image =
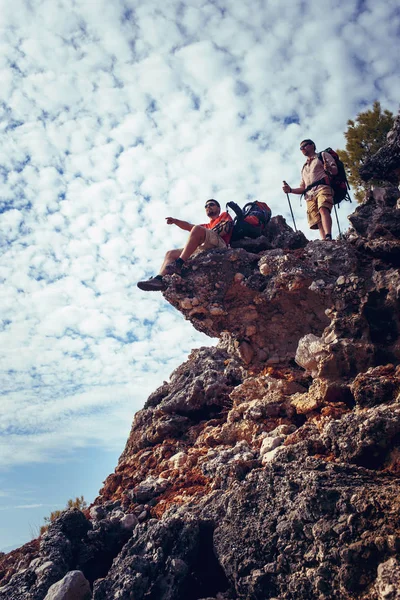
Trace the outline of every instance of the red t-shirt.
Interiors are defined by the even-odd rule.
[[[221,234],[218,230],[218,225],[222,222],[228,221],[232,221],[231,217],[228,212],[223,212],[216,218],[206,224],[202,224],[203,228],[215,230],[225,242],[228,246],[232,233],[232,229],[231,227],[228,233],[225,232]]]

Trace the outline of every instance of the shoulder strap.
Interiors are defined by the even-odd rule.
[[[324,180],[326,179],[321,179],[312,183],[303,190],[302,196],[304,195],[314,187],[321,185],[330,185]]]

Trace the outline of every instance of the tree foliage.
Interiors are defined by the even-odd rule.
[[[82,511],[87,508],[87,503],[82,495],[74,499],[69,499],[65,508],[66,509],[52,511],[49,516],[44,518],[46,524],[40,527],[40,536],[47,530],[49,524],[57,519],[64,511],[69,509],[76,508]]]
[[[346,139],[346,146],[345,150],[338,150],[339,157],[344,162],[349,183],[352,188],[354,196],[359,203],[362,200],[366,192],[365,184],[361,179],[359,175],[359,169],[364,162],[369,158],[385,143],[387,134],[393,125],[394,121],[394,114],[387,110],[382,111],[381,106],[379,101],[375,101],[371,109],[359,113],[355,120],[350,120],[347,122],[348,128],[344,135]],[[372,184],[377,184],[378,182],[372,180]]]

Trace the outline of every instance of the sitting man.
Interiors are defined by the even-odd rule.
[[[200,225],[194,225],[178,219],[170,217],[166,218],[167,224],[173,224],[182,229],[190,232],[188,239],[184,248],[180,249],[169,250],[166,254],[161,268],[159,274],[145,281],[141,281],[137,283],[138,288],[145,291],[157,291],[164,290],[166,286],[163,280],[163,275],[167,274],[180,273],[185,261],[197,251],[198,252],[213,248],[227,248],[229,243],[232,231],[232,219],[227,212],[220,213],[221,208],[218,202],[212,198],[206,201],[205,208],[209,223]]]

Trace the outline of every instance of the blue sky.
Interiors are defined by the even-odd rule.
[[[399,66],[394,48],[399,38],[399,10],[396,2],[318,0],[313,2],[267,0],[263,1],[85,0],[1,0],[0,183],[0,550],[26,542],[51,510],[62,508],[70,497],[83,494],[90,503],[123,449],[135,411],[141,408],[146,398],[186,358],[191,348],[215,342],[202,336],[158,295],[139,292],[135,282],[156,272],[166,249],[183,246],[186,233],[164,223],[167,215],[204,223],[204,199],[214,196],[223,204],[231,199],[243,205],[250,197],[263,200],[291,223],[288,202],[280,187],[283,179],[297,187],[302,163],[298,142],[311,136],[319,147],[343,148],[346,122],[378,98],[384,108],[397,112],[400,95]],[[305,207],[291,197],[297,225],[313,240],[305,222]],[[339,208],[342,229],[346,229],[346,216],[355,207],[350,205]]]

